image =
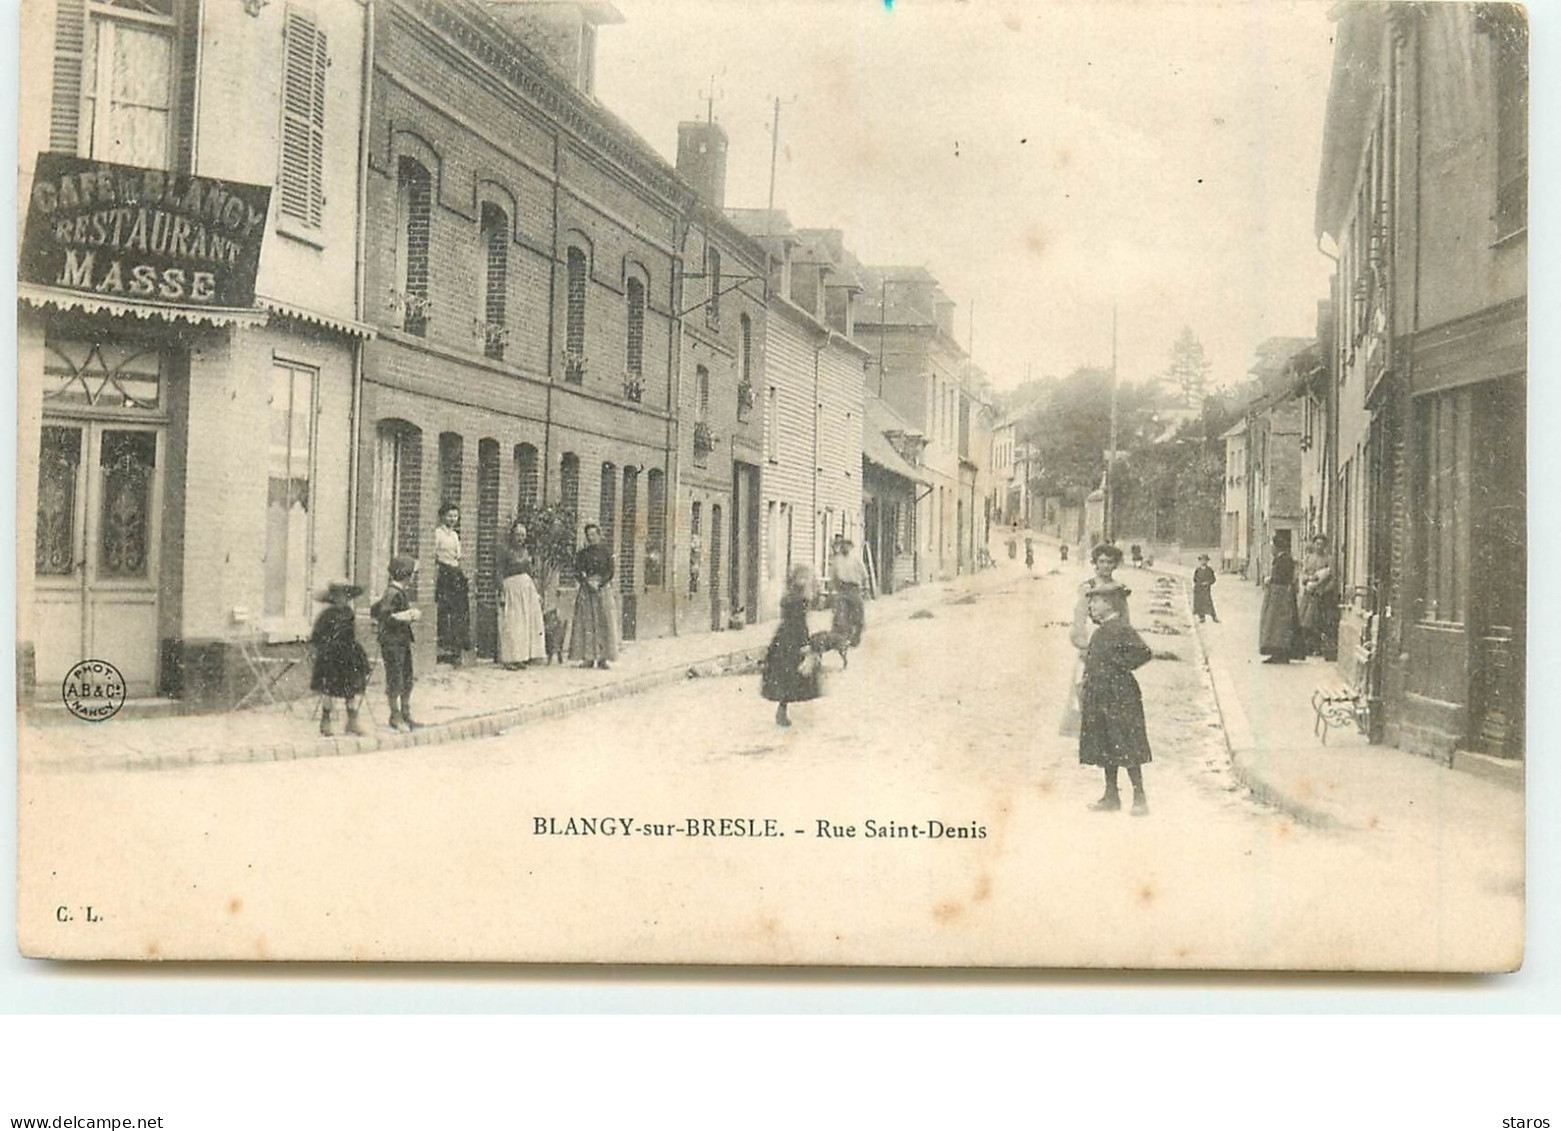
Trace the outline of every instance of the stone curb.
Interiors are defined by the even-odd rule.
[[[37,760],[26,762],[22,768],[46,772],[155,771],[217,765],[300,760],[402,750],[441,743],[491,737],[527,723],[564,716],[597,705],[657,690],[690,679],[744,673],[759,665],[768,646],[764,644],[694,660],[532,702],[422,727],[411,733],[383,730],[364,736],[344,736],[247,747],[185,751],[170,754]],[[879,623],[891,623],[933,605],[948,605],[972,596],[968,591],[951,596],[941,593],[934,600],[897,607]]]
[[[1150,570],[1182,580],[1184,605],[1188,616],[1189,632],[1196,651],[1196,659],[1220,716],[1222,737],[1233,776],[1256,799],[1286,814],[1301,824],[1322,829],[1347,828],[1333,815],[1299,800],[1273,784],[1252,761],[1262,757],[1262,751],[1251,745],[1253,738],[1244,710],[1227,674],[1210,662],[1192,608],[1191,582],[1174,571],[1151,565]]]

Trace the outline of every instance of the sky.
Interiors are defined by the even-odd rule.
[[[714,115],[730,136],[726,205],[763,208],[769,197],[773,100],[782,99],[774,202],[799,226],[841,228],[857,257],[870,264],[924,264],[956,303],[956,334],[997,388],[1111,361],[1115,305],[1119,373],[1128,382],[1162,374],[1178,330],[1189,325],[1206,347],[1215,386],[1244,381],[1256,344],[1272,336],[1311,336],[1332,268],[1312,236],[1313,207],[1332,49],[1327,0],[1252,3],[964,0],[613,0],[626,22],[600,29],[596,95],[670,161],[675,159],[678,120],[705,117],[714,77]]]

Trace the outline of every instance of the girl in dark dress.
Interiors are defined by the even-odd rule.
[[[788,576],[787,590],[780,603],[781,621],[764,658],[761,693],[764,698],[777,703],[775,719],[778,726],[790,726],[788,703],[817,699],[821,693],[820,663],[810,648],[807,612],[812,599],[812,573],[807,565],[796,565]]]
[[[366,653],[357,640],[352,600],[362,593],[362,587],[344,582],[333,582],[317,597],[327,605],[315,622],[311,638],[314,656],[311,689],[324,697],[321,709],[320,732],[323,736],[332,736],[332,699],[343,698],[347,717],[346,732],[353,735],[365,735],[359,716],[360,697],[364,694],[370,667]]]
[[[1210,567],[1208,555],[1199,555],[1199,565],[1192,575],[1193,587],[1193,611],[1201,624],[1207,617],[1216,623],[1220,622],[1212,599],[1212,587],[1216,581],[1215,571]]]
[[[586,667],[606,668],[618,655],[617,605],[609,585],[614,575],[614,562],[610,549],[602,542],[599,526],[589,523],[583,530],[588,544],[577,552],[575,563],[579,584],[569,634],[568,657]]]
[[[1096,811],[1119,811],[1118,768],[1125,766],[1133,789],[1132,815],[1141,816],[1149,813],[1140,768],[1153,759],[1148,743],[1140,688],[1132,672],[1152,659],[1152,652],[1125,619],[1127,588],[1116,581],[1098,583],[1088,594],[1089,615],[1098,625],[1090,639],[1086,653],[1080,699],[1079,763],[1103,767],[1106,793],[1089,807]]]
[[[1273,539],[1274,554],[1270,573],[1266,580],[1260,619],[1260,653],[1266,657],[1263,663],[1286,664],[1298,651],[1299,623],[1295,582],[1295,563],[1289,551],[1288,536],[1276,534]]]

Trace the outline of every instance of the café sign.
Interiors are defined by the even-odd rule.
[[[114,164],[57,153],[42,153],[38,156],[20,257],[20,277],[24,282],[126,301],[182,307],[251,307],[269,205],[271,188],[165,171]]]

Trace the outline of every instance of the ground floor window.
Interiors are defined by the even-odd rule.
[[[399,555],[417,559],[420,547],[422,434],[420,430],[406,421],[382,421],[378,428],[375,477],[375,573],[373,584],[377,586],[384,584],[390,559]]]
[[[1443,623],[1462,623],[1466,620],[1468,591],[1469,495],[1470,486],[1472,402],[1470,389],[1464,388],[1425,397],[1416,403],[1415,418],[1418,461],[1415,489],[1417,574],[1422,583],[1418,613],[1422,620]]]
[[[318,369],[279,360],[273,363],[268,407],[267,492],[265,535],[263,612],[270,630],[306,630],[310,619],[312,481],[314,461],[314,429]]]

